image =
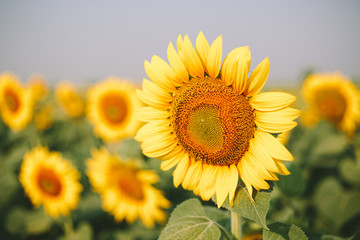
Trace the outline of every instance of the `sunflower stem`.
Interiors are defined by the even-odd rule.
[[[242,224],[240,215],[239,215],[233,211],[231,211],[231,232],[236,239],[241,240],[242,236]]]
[[[71,235],[73,232],[73,223],[71,217],[65,217],[63,222],[64,224],[64,231],[66,236]]]

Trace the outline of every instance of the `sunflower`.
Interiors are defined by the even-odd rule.
[[[134,136],[139,127],[140,122],[135,117],[135,111],[139,106],[140,103],[136,96],[134,87],[127,81],[115,77],[111,77],[95,85],[88,90],[87,99],[88,104],[87,109],[87,114],[88,118],[93,125],[95,134],[107,141],[114,141]]]
[[[337,72],[337,73],[322,74],[318,73],[312,74],[305,79],[302,89],[302,93],[306,102],[308,103],[309,107],[306,111],[305,119],[303,122],[307,125],[313,125],[322,119],[334,124],[337,128],[346,133],[350,137],[354,135],[356,128],[356,126],[360,119],[360,100],[358,90],[356,87],[348,78]]]
[[[71,164],[68,160],[62,158],[61,154],[56,152],[51,152],[45,147],[37,147],[25,154],[19,175],[19,179],[24,189],[34,206],[38,207],[43,204],[46,213],[53,217],[57,217],[59,215],[68,215],[71,210],[75,209],[78,203],[82,189],[82,186],[79,182],[80,174]]]
[[[58,84],[55,90],[55,93],[56,99],[59,105],[66,114],[74,118],[82,116],[84,113],[85,108],[84,103],[77,91],[74,85],[69,82],[63,82],[59,84]]]
[[[161,208],[170,208],[170,202],[164,197],[162,192],[151,186],[158,181],[158,177],[152,170],[141,170],[134,160],[122,161],[117,154],[112,156],[104,147],[100,150],[92,150],[92,158],[86,162],[88,168],[87,173],[91,184],[95,191],[100,193],[103,203],[104,210],[114,215],[116,221],[121,221],[125,219],[128,223],[132,223],[139,217],[147,228],[152,228],[155,221],[162,223],[166,220],[166,215]]]
[[[33,92],[34,100],[37,101],[44,99],[48,93],[49,90],[45,79],[41,74],[33,74],[29,79],[29,87]]]
[[[40,130],[45,130],[51,127],[53,123],[53,107],[52,105],[48,103],[39,110],[40,111],[35,114],[34,120],[36,127]]]
[[[5,124],[10,128],[15,131],[19,131],[26,127],[31,120],[33,115],[33,108],[34,104],[32,92],[28,89],[23,87],[19,81],[18,81],[17,77],[10,73],[4,73],[0,75],[0,103],[1,115]]]
[[[228,196],[232,206],[236,188],[240,177],[252,196],[253,186],[257,190],[270,188],[266,180],[278,180],[276,173],[289,174],[282,160],[292,161],[293,157],[288,151],[272,134],[290,130],[298,124],[292,120],[299,116],[299,111],[288,106],[295,101],[295,97],[287,93],[277,92],[259,93],[267,80],[270,65],[267,57],[253,71],[248,78],[250,66],[250,51],[248,47],[240,47],[231,51],[224,60],[220,69],[222,54],[222,36],[218,37],[210,46],[201,31],[196,39],[196,51],[193,47],[187,35],[183,39],[180,34],[177,40],[177,53],[170,41],[167,51],[170,66],[158,56],[153,56],[151,62],[145,61],[145,70],[152,82],[144,79],[143,89],[137,91],[137,95],[147,106],[139,110],[139,119],[147,123],[138,131],[135,139],[141,142],[142,151],[146,156],[162,159],[161,170],[168,170],[175,166],[173,173],[173,181],[176,188],[181,184],[185,189],[192,190],[204,200],[208,200],[215,194],[218,207],[222,205]]]

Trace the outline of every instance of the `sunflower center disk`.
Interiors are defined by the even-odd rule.
[[[5,93],[5,102],[8,107],[12,112],[16,112],[20,105],[20,104],[19,100],[17,96],[12,90],[8,89]]]
[[[123,169],[123,167],[117,166],[118,167],[113,167],[112,172],[113,176],[109,176],[111,177],[110,182],[116,183],[121,193],[132,199],[139,201],[143,200],[145,197],[142,186],[142,184],[137,177],[135,171],[130,169]]]
[[[180,88],[177,96],[176,94],[172,107],[172,113],[171,117],[173,126],[179,142],[188,153],[196,159],[208,164],[213,165],[224,166],[238,163],[249,147],[249,141],[253,137],[255,129],[254,116],[252,107],[244,96],[238,93],[230,87],[226,86],[220,79],[204,78],[194,79],[188,84]]]
[[[326,119],[335,123],[340,122],[343,117],[346,110],[346,100],[343,95],[342,95],[336,90],[328,90],[326,91],[319,91],[315,96],[315,100],[317,103],[319,113]]]
[[[38,177],[38,183],[41,190],[46,194],[53,196],[57,196],[61,191],[61,182],[53,171],[49,169],[42,169]]]
[[[114,124],[121,124],[124,120],[126,116],[127,112],[126,104],[124,99],[120,96],[113,94],[114,95],[109,94],[101,100],[101,108],[103,112],[104,117],[109,123]]]

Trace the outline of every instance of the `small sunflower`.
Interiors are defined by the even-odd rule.
[[[32,92],[27,88],[23,87],[19,81],[18,81],[17,77],[10,73],[4,73],[0,75],[0,103],[1,115],[5,124],[10,128],[15,131],[19,131],[26,127],[32,119],[33,113],[34,104]]]
[[[92,159],[87,160],[87,175],[94,190],[100,193],[103,203],[104,210],[114,215],[116,221],[121,221],[125,219],[128,223],[132,223],[139,217],[147,228],[153,228],[155,221],[162,223],[166,220],[166,215],[161,208],[170,208],[170,202],[164,197],[162,192],[151,185],[158,181],[158,177],[152,170],[141,170],[135,162],[130,160],[126,161],[122,161],[117,155],[112,155],[105,148],[92,151]]]
[[[33,93],[34,99],[36,101],[42,100],[43,99],[47,96],[49,89],[45,79],[41,74],[33,74],[29,79],[29,87]]]
[[[115,77],[111,77],[95,85],[88,90],[87,99],[87,114],[88,118],[93,125],[95,134],[107,141],[114,141],[134,136],[139,127],[139,122],[135,117],[135,111],[139,106],[140,103],[135,94],[135,88],[127,81]]]
[[[308,103],[309,107],[305,112],[305,119],[303,122],[307,125],[313,125],[322,119],[334,124],[337,128],[345,132],[350,137],[354,135],[357,124],[360,119],[360,100],[358,90],[354,84],[347,78],[340,73],[324,74],[316,73],[308,76],[305,80],[302,89],[304,100]]]
[[[58,84],[55,90],[55,93],[56,99],[59,105],[66,114],[74,118],[82,116],[84,113],[85,107],[85,103],[84,102],[78,93],[74,85],[69,82],[63,82],[59,84]]]
[[[36,147],[25,155],[19,174],[19,179],[24,189],[26,194],[30,199],[34,206],[38,207],[43,204],[46,213],[53,217],[56,217],[60,215],[69,215],[70,211],[76,208],[77,205],[80,198],[80,194],[82,190],[82,186],[79,182],[80,176],[79,172],[74,168],[68,160],[62,158],[61,154],[56,152],[51,152],[45,147]]]
[[[218,37],[210,46],[201,31],[196,40],[196,51],[193,47],[187,35],[183,39],[180,34],[177,40],[177,53],[170,41],[167,52],[170,65],[157,56],[153,56],[151,62],[145,61],[145,70],[152,82],[144,79],[143,89],[137,91],[137,96],[148,106],[139,110],[139,118],[146,123],[138,132],[135,138],[140,141],[143,152],[147,156],[162,159],[161,170],[168,170],[175,166],[173,177],[175,188],[181,184],[185,189],[192,190],[204,200],[208,200],[215,194],[219,208],[228,196],[232,206],[239,176],[246,186],[251,196],[253,187],[257,190],[270,188],[266,180],[279,180],[275,173],[290,174],[281,160],[292,161],[293,157],[288,151],[272,134],[290,130],[298,124],[292,120],[299,116],[299,111],[289,107],[296,98],[288,93],[276,92],[259,93],[267,80],[270,66],[268,58],[264,59],[252,72],[248,78],[251,60],[249,47],[239,47],[229,53],[220,67],[222,56],[222,36]]]
[[[34,120],[35,124],[38,129],[43,131],[51,127],[53,123],[53,107],[51,104],[47,104],[41,108],[35,115]]]

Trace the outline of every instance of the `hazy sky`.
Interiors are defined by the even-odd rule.
[[[249,45],[252,53],[252,70],[264,57],[269,57],[271,66],[268,84],[293,84],[298,81],[302,72],[309,68],[327,72],[340,71],[349,76],[360,76],[360,0],[336,1],[331,0],[305,1],[242,1],[238,0],[224,1],[203,0],[135,1],[72,1],[67,0],[57,1],[34,0],[30,1],[0,0],[0,72],[10,71],[16,74],[24,81],[33,73],[40,72],[53,83],[64,79],[84,83],[98,81],[112,75],[131,79],[138,82],[147,77],[144,70],[144,59],[150,60],[153,55],[158,55],[166,60],[166,50],[170,41],[175,42],[179,33],[183,35],[188,34],[194,45],[197,34],[202,30],[210,43],[219,35],[223,33],[223,58],[232,48]]]

